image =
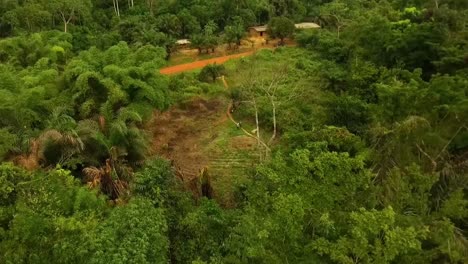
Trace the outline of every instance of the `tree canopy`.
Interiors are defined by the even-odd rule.
[[[124,1],[84,0],[22,1],[0,1],[0,263],[364,263],[468,263],[468,11],[468,1],[444,0],[429,1],[271,0]],[[298,45],[268,47],[227,63],[209,65],[197,71],[167,76],[160,73],[163,67],[180,62],[174,59],[176,39],[190,39],[194,50],[191,61],[213,56],[211,52],[224,44],[229,52],[242,52],[249,26],[268,25],[269,36]],[[204,168],[188,174],[191,164],[177,164],[174,150]],[[295,29],[297,22],[315,22],[321,29]],[[181,136],[191,138],[181,147]]]

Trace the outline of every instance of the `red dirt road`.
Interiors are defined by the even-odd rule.
[[[239,58],[252,55],[255,51],[251,51],[247,52],[236,54],[220,57],[204,60],[202,60],[190,63],[173,66],[164,68],[160,70],[160,73],[166,75],[175,74],[183,72],[202,68],[210,64],[222,64],[226,62],[231,59]]]

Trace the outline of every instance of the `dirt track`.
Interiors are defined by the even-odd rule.
[[[231,59],[239,58],[252,55],[255,51],[250,51],[248,52],[247,52],[236,54],[220,57],[204,60],[202,60],[190,63],[173,66],[161,69],[159,73],[167,75],[174,74],[175,74],[183,72],[202,68],[210,64],[222,64],[226,62]]]

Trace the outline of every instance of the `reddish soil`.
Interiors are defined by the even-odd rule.
[[[198,177],[201,170],[209,165],[209,159],[204,152],[205,143],[217,137],[217,131],[219,126],[226,121],[224,110],[225,105],[219,100],[213,100],[207,101],[203,99],[197,98],[183,105],[171,108],[169,111],[161,112],[155,112],[150,129],[153,135],[152,148],[154,154],[158,154],[171,161],[173,166],[176,170],[183,181],[188,182]]]
[[[173,66],[161,69],[159,73],[167,75],[174,74],[175,74],[183,72],[202,68],[210,64],[222,64],[226,62],[231,59],[240,58],[252,55],[255,52],[251,51],[248,51],[250,52],[247,52],[231,55],[198,61],[190,63]]]
[[[264,49],[276,49],[278,42],[278,40],[272,41],[265,45],[263,38],[258,38],[260,39],[250,40],[256,43],[252,46],[253,50],[237,54],[221,56],[219,57],[203,60],[167,67],[160,70],[160,74],[169,75],[202,68],[210,64],[222,64],[232,59],[245,57],[254,54],[256,51]],[[291,47],[297,46],[293,40],[285,39],[285,45]]]

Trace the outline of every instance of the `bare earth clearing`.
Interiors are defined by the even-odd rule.
[[[152,147],[153,153],[161,156],[171,161],[174,168],[186,187],[195,191],[199,180],[200,173],[203,169],[207,170],[211,177],[216,199],[226,206],[232,206],[232,180],[240,180],[236,176],[242,176],[246,170],[256,164],[255,153],[256,140],[244,135],[231,121],[226,114],[226,108],[228,104],[225,99],[212,99],[208,100],[196,98],[180,106],[175,106],[164,112],[155,112],[150,127],[153,136]]]

